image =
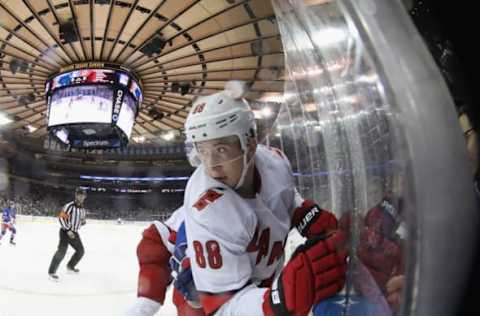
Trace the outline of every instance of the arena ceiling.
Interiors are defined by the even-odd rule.
[[[233,79],[245,80],[251,87],[246,97],[250,100],[269,100],[282,92],[284,68],[281,40],[271,4],[265,0],[53,0],[0,0],[0,111],[9,122],[0,127],[4,129],[23,131],[36,138],[46,136],[46,104],[44,96],[44,84],[47,78],[56,73],[63,67],[76,63],[100,61],[120,64],[132,70],[141,80],[144,96],[144,101],[133,129],[132,136],[153,139],[171,130],[181,131],[192,101],[198,96],[212,93],[222,89],[226,81]]]

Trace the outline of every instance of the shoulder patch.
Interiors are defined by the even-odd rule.
[[[202,211],[208,205],[213,203],[222,196],[223,196],[223,193],[224,189],[219,187],[215,188],[209,189],[204,193],[201,195],[197,202],[196,201],[193,205],[198,211]]]
[[[197,105],[196,106],[192,114],[200,113],[203,112],[204,108],[206,104],[205,102],[203,103],[201,103]]]

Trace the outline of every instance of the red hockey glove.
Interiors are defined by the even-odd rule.
[[[337,220],[334,214],[321,208],[311,200],[304,200],[301,206],[295,209],[292,221],[292,225],[297,228],[300,234],[308,239],[317,236],[327,234],[337,229]]]
[[[366,297],[373,291],[368,287],[376,286],[384,293],[386,293],[386,284],[389,279],[395,275],[402,273],[402,254],[400,246],[396,243],[386,238],[376,230],[370,227],[365,227],[362,231],[359,244],[357,250],[357,255],[360,260],[368,270],[375,281],[377,285],[373,285],[363,281],[361,277],[354,282],[355,288]]]
[[[374,208],[369,211],[364,219],[360,217],[360,222],[358,226],[359,237],[356,252],[358,258],[366,269],[360,270],[355,274],[354,281],[354,286],[357,292],[368,298],[378,292],[385,293],[385,287],[388,280],[393,276],[403,272],[403,257],[399,243],[388,238],[392,233],[391,225],[389,217],[379,216],[383,214],[378,212],[378,208]],[[352,213],[349,211],[343,214],[339,221],[339,229],[345,233],[348,242],[352,236]]]
[[[137,247],[137,256],[140,268],[138,280],[138,286],[137,295],[140,297],[145,297],[156,301],[163,304],[167,286],[172,281],[169,263],[170,253],[164,244],[154,224],[152,224],[143,232],[141,240]]]
[[[391,238],[395,233],[397,226],[397,222],[393,215],[394,211],[392,211],[393,207],[384,200],[380,205],[369,210],[365,216],[364,223],[366,227],[370,227],[375,229],[379,233],[387,238]]]
[[[346,266],[346,258],[347,254],[343,247],[344,241],[344,235],[341,233],[334,233],[326,239],[319,237],[313,238],[309,240],[303,245],[297,248],[291,259],[285,267],[270,289],[265,293],[263,307],[264,314],[268,316],[307,315],[313,304],[336,294],[343,288],[345,280]]]

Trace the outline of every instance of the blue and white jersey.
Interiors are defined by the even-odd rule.
[[[7,207],[3,209],[2,214],[2,222],[5,223],[9,223],[14,220],[15,220],[16,216],[16,209],[15,207],[11,208],[12,207]]]

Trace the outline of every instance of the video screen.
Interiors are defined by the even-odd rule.
[[[63,143],[67,144],[69,143],[68,136],[68,131],[62,128],[62,129],[56,131],[55,134]]]
[[[140,104],[143,100],[143,98],[141,90],[137,83],[133,80],[132,80],[130,85],[129,90],[135,97],[139,102]]]
[[[77,70],[62,74],[54,78],[52,81],[51,90],[75,84],[88,83],[115,83],[115,70],[107,69],[83,69],[81,70]]]
[[[118,75],[118,81],[121,85],[128,86],[129,76],[123,73],[119,72]]]
[[[126,135],[129,140],[131,133],[134,124],[135,118],[135,111],[136,107],[133,99],[130,95],[126,94],[124,97],[119,116],[117,123],[117,125]]]
[[[48,127],[65,124],[80,123],[111,123],[112,107],[113,91],[109,86],[88,85],[80,86],[70,87],[54,92],[49,105]]]

